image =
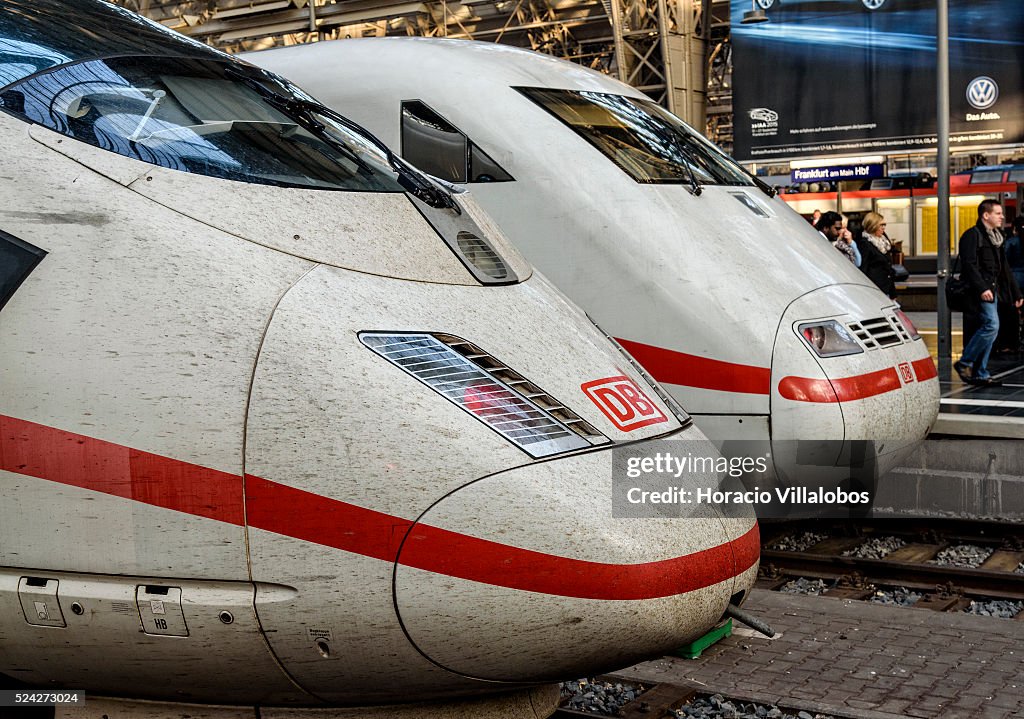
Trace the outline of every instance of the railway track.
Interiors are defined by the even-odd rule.
[[[979,597],[1009,601],[1024,601],[1024,572],[1015,571],[1024,563],[1024,526],[993,522],[933,520],[881,520],[848,522],[815,520],[769,524],[763,528],[760,586],[771,589],[778,588],[795,577],[818,578],[834,584],[823,595],[844,598],[865,599],[871,596],[877,586],[898,586],[923,592],[926,597],[913,606],[956,612]],[[966,546],[979,556],[988,550],[988,556],[975,567],[937,563],[937,558]],[[858,548],[877,537],[890,544],[903,543],[881,557],[857,556]],[[1023,611],[1016,618],[1024,620]]]
[[[667,683],[651,684],[625,680],[612,676],[597,677],[594,681],[638,687],[638,696],[606,716],[615,716],[621,719],[660,719],[667,716],[671,716],[673,711],[695,698],[698,693],[694,688]],[[556,710],[551,719],[593,719],[603,715],[599,712],[576,709],[563,705]]]
[[[809,718],[845,719],[845,715],[832,712],[825,714],[805,709],[799,701],[780,701],[776,704],[762,704],[680,684],[639,682],[634,679],[612,675],[606,675],[592,680],[580,680],[581,686],[584,682],[608,685],[621,685],[637,689],[638,696],[615,709],[605,712],[574,709],[567,706],[566,686],[576,683],[567,681],[563,685],[563,704],[556,710],[550,719],[601,719],[605,717],[615,717],[619,719],[678,719],[682,717],[705,717],[709,719],[718,719],[754,716],[770,719],[800,719]],[[758,712],[758,707],[763,707],[763,712]]]

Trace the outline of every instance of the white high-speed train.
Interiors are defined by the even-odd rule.
[[[876,459],[878,473],[886,472],[926,435],[937,416],[939,395],[935,365],[907,316],[801,218],[710,142],[632,87],[574,64],[515,48],[486,43],[415,38],[384,38],[325,42],[248,54],[247,60],[290,77],[327,104],[352,116],[422,169],[451,182],[464,183],[528,258],[614,337],[693,414],[703,432],[717,441],[770,438],[779,477],[803,476],[809,467],[838,479],[849,464]],[[872,442],[849,451],[851,439]]]
[[[503,717],[539,717],[552,709],[557,693],[528,687],[632,662],[701,636],[749,592],[757,572],[758,530],[752,514],[727,518],[711,506],[691,520],[612,518],[612,448],[664,437],[707,444],[698,430],[585,316],[539,276],[466,194],[452,193],[396,158],[351,122],[310,100],[287,82],[97,0],[6,0],[0,5],[0,144],[4,149],[0,237],[0,685],[87,690],[87,716],[280,716],[268,707],[368,705],[493,694]],[[166,708],[181,701],[211,704],[197,709]],[[155,700],[144,707],[125,704],[125,697]]]

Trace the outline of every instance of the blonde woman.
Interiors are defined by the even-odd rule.
[[[885,233],[886,223],[884,217],[874,212],[869,212],[862,221],[863,229],[862,237],[856,241],[862,258],[860,269],[890,298],[896,298],[893,266],[890,258],[891,242]]]

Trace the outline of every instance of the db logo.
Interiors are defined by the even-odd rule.
[[[613,423],[618,428],[627,432],[656,423],[667,422],[668,418],[662,412],[634,382],[625,376],[618,376],[586,382],[580,386],[583,391]]]
[[[903,362],[898,365],[898,369],[905,385],[914,382],[914,375],[910,363]]]

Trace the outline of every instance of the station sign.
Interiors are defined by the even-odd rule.
[[[867,180],[883,177],[885,173],[884,165],[877,163],[866,164],[831,166],[795,169],[791,173],[791,182],[796,183],[826,181]]]

